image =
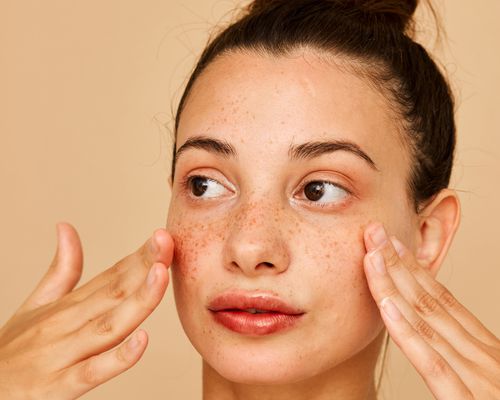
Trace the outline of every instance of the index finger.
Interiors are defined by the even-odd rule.
[[[413,255],[411,251],[404,246],[399,240],[393,237],[391,240],[398,254],[397,257],[402,260],[402,265],[410,272],[419,285],[435,299],[444,310],[463,326],[464,329],[471,335],[489,345],[495,345],[499,342],[495,335],[491,332],[470,312],[453,295],[446,287],[441,284],[431,275],[429,271],[420,265]],[[364,235],[364,240],[368,251],[373,250],[377,247],[371,237],[378,229],[383,224],[377,223],[372,223],[366,229]]]
[[[167,266],[171,265],[174,249],[174,243],[170,234],[164,229],[160,228],[155,230],[149,239],[133,253],[123,258],[112,266],[96,276],[85,284],[74,290],[67,297],[69,301],[81,301],[100,288],[126,273],[135,275],[131,278],[139,283],[146,275],[151,267],[155,262],[159,262]]]
[[[441,307],[450,315],[462,325],[469,334],[487,344],[492,345],[497,344],[498,340],[495,335],[491,332],[462,304],[453,295],[446,287],[433,278],[431,274],[418,263],[414,258],[411,252],[398,239],[393,237],[392,242],[403,263],[423,289],[436,299]]]

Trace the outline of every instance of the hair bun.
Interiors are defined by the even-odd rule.
[[[412,30],[413,26],[413,16],[418,4],[418,0],[254,0],[248,5],[247,9],[250,14],[259,13],[283,8],[289,10],[299,7],[304,7],[309,6],[315,9],[328,8],[341,12],[348,17],[367,18],[371,20],[385,25],[389,24],[401,32],[407,32]]]
[[[363,12],[374,15],[380,15],[385,17],[387,22],[393,23],[399,30],[404,32],[413,26],[413,16],[418,5],[418,0],[365,0],[367,1],[359,0],[352,0],[350,1],[344,1],[344,3],[351,3],[359,8]]]

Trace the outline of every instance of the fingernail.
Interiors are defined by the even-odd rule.
[[[148,274],[147,281],[147,285],[150,287],[152,287],[155,281],[156,281],[157,273],[156,274],[157,269],[155,265],[153,265],[150,270]]]
[[[370,260],[373,267],[378,274],[383,275],[386,273],[385,261],[384,260],[383,256],[379,250],[377,250],[370,254]]]
[[[402,315],[397,307],[392,301],[390,298],[386,297],[387,298],[382,299],[380,303],[382,309],[385,313],[391,320],[396,321],[400,319]]]
[[[138,333],[134,333],[128,344],[129,351],[130,350],[134,351],[133,350],[137,349],[140,344],[140,341],[138,337]]]
[[[387,240],[387,235],[383,226],[379,225],[370,231],[370,237],[373,243],[376,247],[380,246],[386,242]]]
[[[399,256],[402,256],[404,253],[404,246],[396,237],[392,236],[391,239],[391,241],[395,249]]]

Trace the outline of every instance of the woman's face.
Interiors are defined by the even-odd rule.
[[[196,81],[182,114],[177,137],[177,159],[167,226],[176,244],[172,273],[176,304],[182,324],[190,340],[206,362],[222,376],[232,381],[247,383],[280,383],[293,382],[323,373],[358,354],[378,336],[384,325],[367,286],[363,270],[364,245],[362,235],[367,224],[375,220],[383,222],[391,234],[396,234],[412,248],[416,229],[416,217],[406,193],[410,163],[399,128],[398,118],[382,94],[365,80],[322,59],[311,51],[303,50],[290,57],[263,56],[252,52],[232,52],[213,62]],[[264,314],[253,314],[249,308],[260,308]]]

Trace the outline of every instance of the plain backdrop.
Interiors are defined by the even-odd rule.
[[[172,115],[187,77],[214,26],[230,17],[229,11],[240,3],[236,1],[210,0],[75,1],[57,0],[0,0],[0,9],[0,323],[4,322],[35,286],[52,259],[56,244],[55,223],[69,220],[81,234],[85,256],[84,282],[139,247],[155,229],[165,225],[169,196],[167,181],[169,171]],[[482,322],[498,335],[500,331],[499,303],[500,263],[497,255],[500,220],[498,211],[500,159],[500,97],[499,0],[463,1],[436,2],[448,35],[440,44],[432,37],[435,27],[424,12],[419,29],[428,46],[446,69],[457,96],[458,148],[452,186],[460,192],[463,210],[461,226],[439,278]],[[84,399],[197,399],[201,397],[201,361],[181,330],[170,287],[162,303],[142,325],[150,334],[150,344],[141,361],[129,371],[86,395]],[[396,347],[392,344],[381,398],[419,400],[432,398],[424,383]]]

